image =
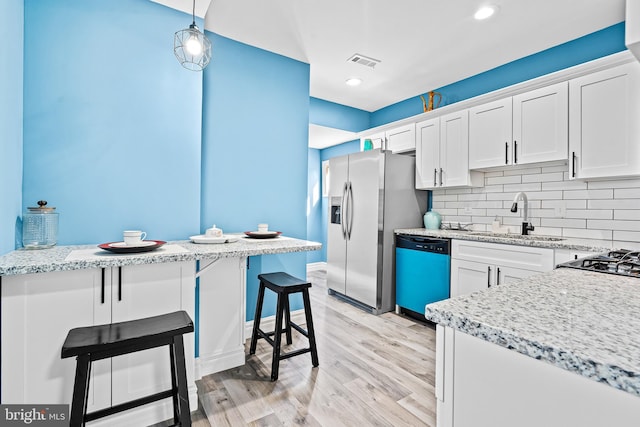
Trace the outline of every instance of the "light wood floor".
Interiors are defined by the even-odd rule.
[[[313,369],[309,353],[280,362],[279,380],[270,383],[271,347],[263,340],[259,340],[256,355],[248,357],[244,366],[204,377],[198,383],[200,407],[192,415],[194,426],[285,426],[298,425],[321,426],[435,426],[434,374],[435,370],[435,329],[390,312],[377,317],[327,294],[325,271],[310,271],[307,278],[312,282],[311,299],[320,365]],[[293,344],[284,350],[306,346],[307,340],[294,330]]]

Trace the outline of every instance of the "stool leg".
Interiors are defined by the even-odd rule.
[[[253,324],[253,328],[252,333],[249,354],[255,354],[258,337],[258,333],[257,332],[259,328],[264,297],[265,291],[265,287],[261,280],[259,287],[258,297],[257,301]]]
[[[80,427],[85,425],[84,418],[86,411],[89,385],[91,362],[89,354],[84,354],[77,357],[77,364],[75,377],[70,419],[70,427]]]
[[[311,310],[310,300],[308,292],[308,289],[303,289],[303,299],[308,336],[311,352],[312,363],[314,367],[317,367],[319,364],[316,343]]]
[[[173,412],[174,425],[179,425],[179,416],[180,412],[178,390],[177,377],[176,366],[175,349],[173,344],[169,345],[170,357],[172,390]]]
[[[289,295],[285,294],[283,297],[285,302],[284,309],[285,320],[286,342],[290,346],[292,343],[291,320],[290,311],[290,306]]]
[[[276,317],[276,321],[274,339],[273,351],[272,356],[272,360],[271,381],[276,381],[278,377],[280,356],[281,349],[282,329],[282,322],[284,307],[285,304],[283,300],[284,296],[279,293],[277,300]]]
[[[191,427],[191,421],[187,381],[183,339],[182,335],[178,335],[173,337],[173,343],[175,358],[175,369],[177,378],[179,407],[180,413],[180,427]]]

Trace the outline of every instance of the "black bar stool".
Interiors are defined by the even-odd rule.
[[[194,331],[193,322],[185,311],[177,312],[125,322],[72,329],[68,334],[62,348],[61,358],[77,356],[77,363],[70,419],[70,427],[83,426],[88,422],[137,407],[169,397],[173,397],[174,423],[178,426],[191,426],[191,423],[184,352],[183,335]],[[86,413],[91,363],[94,361],[158,347],[168,345],[170,350],[172,385],[171,389],[90,413]]]
[[[249,354],[255,354],[257,339],[264,338],[273,348],[271,376],[271,381],[277,380],[280,360],[310,352],[313,366],[319,366],[312,316],[308,290],[311,286],[311,283],[303,281],[283,272],[278,272],[258,275],[260,283]],[[276,322],[274,331],[266,333],[260,329],[260,324],[265,288],[268,288],[277,294]],[[289,294],[302,293],[306,321],[307,331],[291,321],[290,315]],[[291,329],[292,327],[309,339],[309,347],[281,354],[281,343],[282,333],[286,334],[287,345],[292,343]],[[283,315],[285,319],[284,330],[282,326]]]

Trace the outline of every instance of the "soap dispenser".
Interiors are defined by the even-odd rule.
[[[493,222],[492,223],[492,232],[495,233],[499,233],[501,230],[501,223],[497,214]]]

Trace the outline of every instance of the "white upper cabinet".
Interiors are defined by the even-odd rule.
[[[569,82],[570,124],[570,177],[580,179],[632,176],[640,174],[640,64],[633,62],[574,79]]]
[[[416,123],[416,189],[422,189],[436,188],[440,185],[438,180],[440,167],[440,117]]]
[[[511,164],[512,124],[512,98],[507,98],[471,108],[469,112],[470,119],[469,142],[469,169],[479,169],[507,165]]]
[[[554,161],[567,159],[568,133],[568,96],[567,81],[478,106],[470,109],[469,158],[469,168],[474,169],[482,169],[494,167]]]
[[[463,110],[425,121],[416,124],[416,189],[428,189],[449,187],[478,186],[483,186],[483,173],[469,172],[468,161],[468,110]]]
[[[415,123],[411,123],[388,131],[386,132],[387,144],[387,149],[395,153],[411,151],[415,150],[416,146]]]
[[[563,82],[522,94],[513,97],[513,164],[526,164],[562,160],[566,160],[568,156],[568,82]]]
[[[416,150],[416,132],[415,123],[411,123],[406,125],[400,126],[386,131],[373,134],[361,138],[361,151],[364,151],[364,143],[366,139],[371,140],[374,149],[380,148],[392,151],[394,153],[400,153],[412,151]]]

